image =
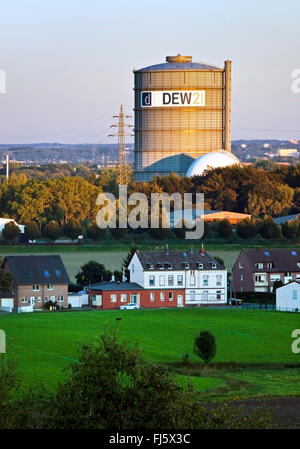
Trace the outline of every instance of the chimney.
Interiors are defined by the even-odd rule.
[[[113,274],[112,273],[111,282],[115,282],[115,275]]]
[[[169,252],[168,243],[166,243],[165,248],[165,254],[168,255],[169,255]]]
[[[123,266],[122,275],[122,282],[126,282],[127,279],[125,275],[125,269]]]
[[[205,254],[205,252],[204,247],[202,242],[201,247],[201,255],[204,256]]]

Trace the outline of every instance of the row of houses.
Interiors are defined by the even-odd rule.
[[[48,302],[56,303],[60,308],[66,308],[70,303],[74,308],[86,305],[100,309],[116,309],[128,303],[134,303],[138,306],[148,308],[171,307],[195,307],[213,305],[226,305],[228,300],[228,278],[225,266],[205,251],[203,247],[199,250],[181,251],[170,251],[167,246],[164,251],[136,251],[128,265],[129,279],[125,282],[101,282],[90,286],[88,290],[78,295],[68,293],[69,276],[59,255],[5,256],[1,269],[12,274],[11,292],[1,295],[0,309],[5,310],[23,312],[41,309]],[[274,283],[279,280],[284,284],[300,284],[300,251],[296,249],[264,249],[259,248],[242,250],[233,267],[231,289],[236,296],[243,291],[265,292],[269,293],[273,291]],[[292,298],[299,298],[292,290]],[[298,308],[294,299],[291,304]]]

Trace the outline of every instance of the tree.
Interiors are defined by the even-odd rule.
[[[276,293],[277,288],[282,287],[283,285],[282,281],[280,280],[276,280],[275,282],[274,280],[273,287],[273,291],[271,292]]]
[[[229,239],[232,236],[233,230],[232,224],[226,219],[222,220],[218,223],[218,231],[219,235],[225,239]]]
[[[220,265],[225,266],[224,261],[221,257],[217,256],[213,256],[213,257]]]
[[[79,221],[78,221],[73,218],[72,218],[64,225],[63,230],[64,235],[72,239],[72,241],[76,239],[80,235],[82,234],[82,227]]]
[[[121,429],[206,428],[215,427],[213,413],[205,412],[198,400],[192,387],[185,389],[176,385],[175,376],[162,366],[156,365],[142,358],[140,350],[136,347],[132,347],[125,341],[120,342],[115,332],[102,335],[94,343],[86,344],[81,348],[78,361],[70,365],[68,378],[60,384],[50,403],[47,424],[56,429]],[[219,413],[214,410],[214,417]]]
[[[107,229],[102,229],[97,226],[96,222],[91,222],[93,223],[89,223],[87,227],[87,236],[93,240],[97,240],[104,239],[107,235]]]
[[[38,225],[35,221],[31,221],[25,225],[25,233],[28,239],[32,241],[37,239],[40,238],[41,233]]]
[[[194,353],[198,356],[204,361],[205,365],[205,366],[215,357],[217,348],[214,335],[208,331],[201,331],[199,335],[195,337],[194,344]]]
[[[78,285],[85,286],[103,281],[107,281],[111,280],[112,273],[105,269],[104,265],[101,264],[95,261],[91,260],[85,264],[80,267],[80,271],[77,273],[75,277]]]
[[[43,235],[48,239],[53,241],[57,240],[60,235],[61,231],[59,226],[57,222],[53,221],[52,221],[45,225],[45,226],[43,230]]]
[[[281,233],[280,231],[280,227],[274,222],[273,218],[269,216],[265,216],[261,226],[260,227],[259,232],[262,236],[263,238],[268,239],[275,239],[280,238]]]
[[[291,220],[286,222],[281,226],[281,230],[284,237],[288,239],[293,239],[297,238],[299,229],[299,226],[296,220]]]
[[[131,247],[130,250],[125,258],[123,259],[122,264],[122,268],[125,269],[125,276],[129,282],[130,279],[130,273],[128,269],[128,266],[133,256],[137,250],[137,248],[133,247]]]
[[[18,226],[13,222],[15,221],[11,221],[6,223],[3,229],[2,234],[5,239],[11,242],[15,241],[19,236],[20,234],[20,230]]]
[[[258,229],[256,224],[255,221],[248,218],[245,219],[240,221],[237,225],[237,232],[240,237],[244,239],[247,239],[252,238],[256,236],[258,232]]]

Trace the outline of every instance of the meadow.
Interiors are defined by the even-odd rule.
[[[94,311],[42,312],[30,314],[0,316],[0,328],[6,332],[7,340],[7,357],[16,358],[18,370],[25,384],[30,385],[42,383],[53,389],[65,376],[64,368],[70,363],[77,360],[79,345],[86,341],[94,339],[105,330],[112,331],[115,327],[121,338],[134,344],[138,343],[144,356],[149,360],[165,364],[177,372],[178,382],[185,384],[191,380],[197,390],[203,393],[205,400],[219,400],[238,397],[274,395],[300,395],[300,355],[291,351],[291,332],[300,325],[299,314],[284,313],[272,311],[228,309],[210,309],[165,309],[130,311]],[[217,354],[211,367],[204,370],[199,360],[193,353],[193,340],[200,330],[209,330],[215,335],[217,344]],[[190,357],[190,365],[184,368],[181,362],[182,357],[187,351]]]

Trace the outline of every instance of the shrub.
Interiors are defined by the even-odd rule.
[[[194,344],[194,353],[201,358],[204,362],[205,366],[215,357],[217,348],[214,335],[208,331],[201,331],[199,335],[195,337]]]

